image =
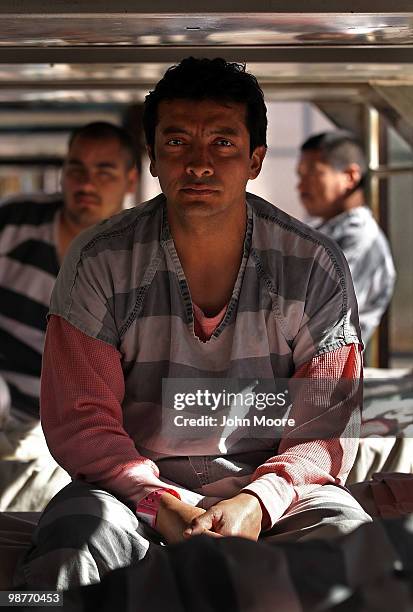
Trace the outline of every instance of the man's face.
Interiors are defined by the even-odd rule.
[[[250,157],[250,138],[246,123],[246,105],[239,103],[219,103],[212,100],[197,101],[182,99],[175,99],[168,101],[162,101],[158,108],[158,122],[156,127],[154,151],[148,151],[151,159],[151,174],[158,177],[163,192],[167,199],[169,213],[181,217],[203,217],[218,214],[231,209],[245,206],[245,191],[247,180],[258,177],[265,154],[265,147],[257,147]]]
[[[102,139],[93,139],[77,136],[70,147],[64,164],[62,176],[62,186],[65,203],[65,213],[74,224],[84,227],[88,227],[119,212],[122,207],[124,196],[129,192],[133,193],[136,185],[136,170],[128,168],[128,158],[126,152],[116,138]]]
[[[298,181],[297,188],[303,205],[311,216],[321,217],[326,219],[334,217],[341,212],[340,206],[343,199],[348,193],[351,184],[348,172],[336,170],[322,159],[319,151],[313,150],[302,152],[297,169]]]

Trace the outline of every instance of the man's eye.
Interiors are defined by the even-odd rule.
[[[166,144],[172,146],[178,146],[184,143],[183,142],[181,139],[175,138],[173,139],[168,140]]]
[[[68,168],[67,173],[68,176],[76,180],[78,180],[82,179],[85,173],[81,168],[75,168],[71,167],[73,168]]]
[[[220,146],[226,147],[230,147],[233,146],[231,141],[230,141],[226,139],[219,139],[214,143]]]

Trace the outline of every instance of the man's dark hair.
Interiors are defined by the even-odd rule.
[[[143,117],[143,124],[147,143],[154,155],[155,131],[158,119],[157,115],[159,103],[164,100],[183,99],[200,101],[208,99],[223,103],[230,102],[245,103],[247,108],[246,117],[246,125],[250,135],[250,155],[257,146],[266,145],[267,113],[262,91],[255,77],[251,74],[245,71],[245,65],[236,63],[230,63],[221,58],[212,59],[188,57],[168,69],[153,91],[148,94],[145,99]]]
[[[116,139],[127,155],[127,166],[128,170],[137,166],[137,152],[131,137],[127,131],[121,127],[108,122],[96,121],[85,125],[75,129],[71,134],[68,144],[69,148],[77,137],[100,140]]]
[[[355,135],[348,131],[342,130],[323,132],[309,137],[301,146],[301,151],[318,151],[323,161],[332,167],[337,170],[342,171],[350,164],[355,163],[359,165],[362,177],[358,187],[363,187],[368,168],[364,152],[361,144]]]

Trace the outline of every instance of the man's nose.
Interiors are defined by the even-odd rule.
[[[205,177],[212,176],[214,172],[213,165],[210,157],[207,150],[203,147],[196,147],[191,150],[189,159],[186,166],[186,170],[187,174],[200,178]]]
[[[96,187],[93,173],[89,171],[86,169],[82,169],[82,170],[79,174],[78,178],[78,182],[81,184],[83,189],[90,189],[95,190]]]

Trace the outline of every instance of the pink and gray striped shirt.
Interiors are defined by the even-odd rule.
[[[239,435],[222,450],[219,436],[173,439],[162,428],[162,379],[187,379],[191,378],[256,379],[301,378],[355,381],[355,388],[360,384],[361,362],[357,308],[348,267],[340,250],[329,240],[255,196],[247,195],[248,219],[243,258],[230,302],[208,342],[197,337],[189,288],[169,230],[164,196],[160,196],[136,209],[125,212],[82,234],[74,243],[61,270],[52,299],[42,375],[41,418],[51,452],[72,476],[103,486],[136,506],[151,492],[166,487],[186,499],[208,506],[218,498],[232,496],[245,489],[259,497],[273,525],[300,493],[324,483],[343,484],[356,455],[360,408],[355,398],[339,436],[312,437],[314,421],[330,418],[341,401],[330,391],[316,402],[319,414],[300,412],[297,426],[303,433],[301,437],[285,436],[262,439]],[[178,459],[185,461],[181,480],[176,469]]]

